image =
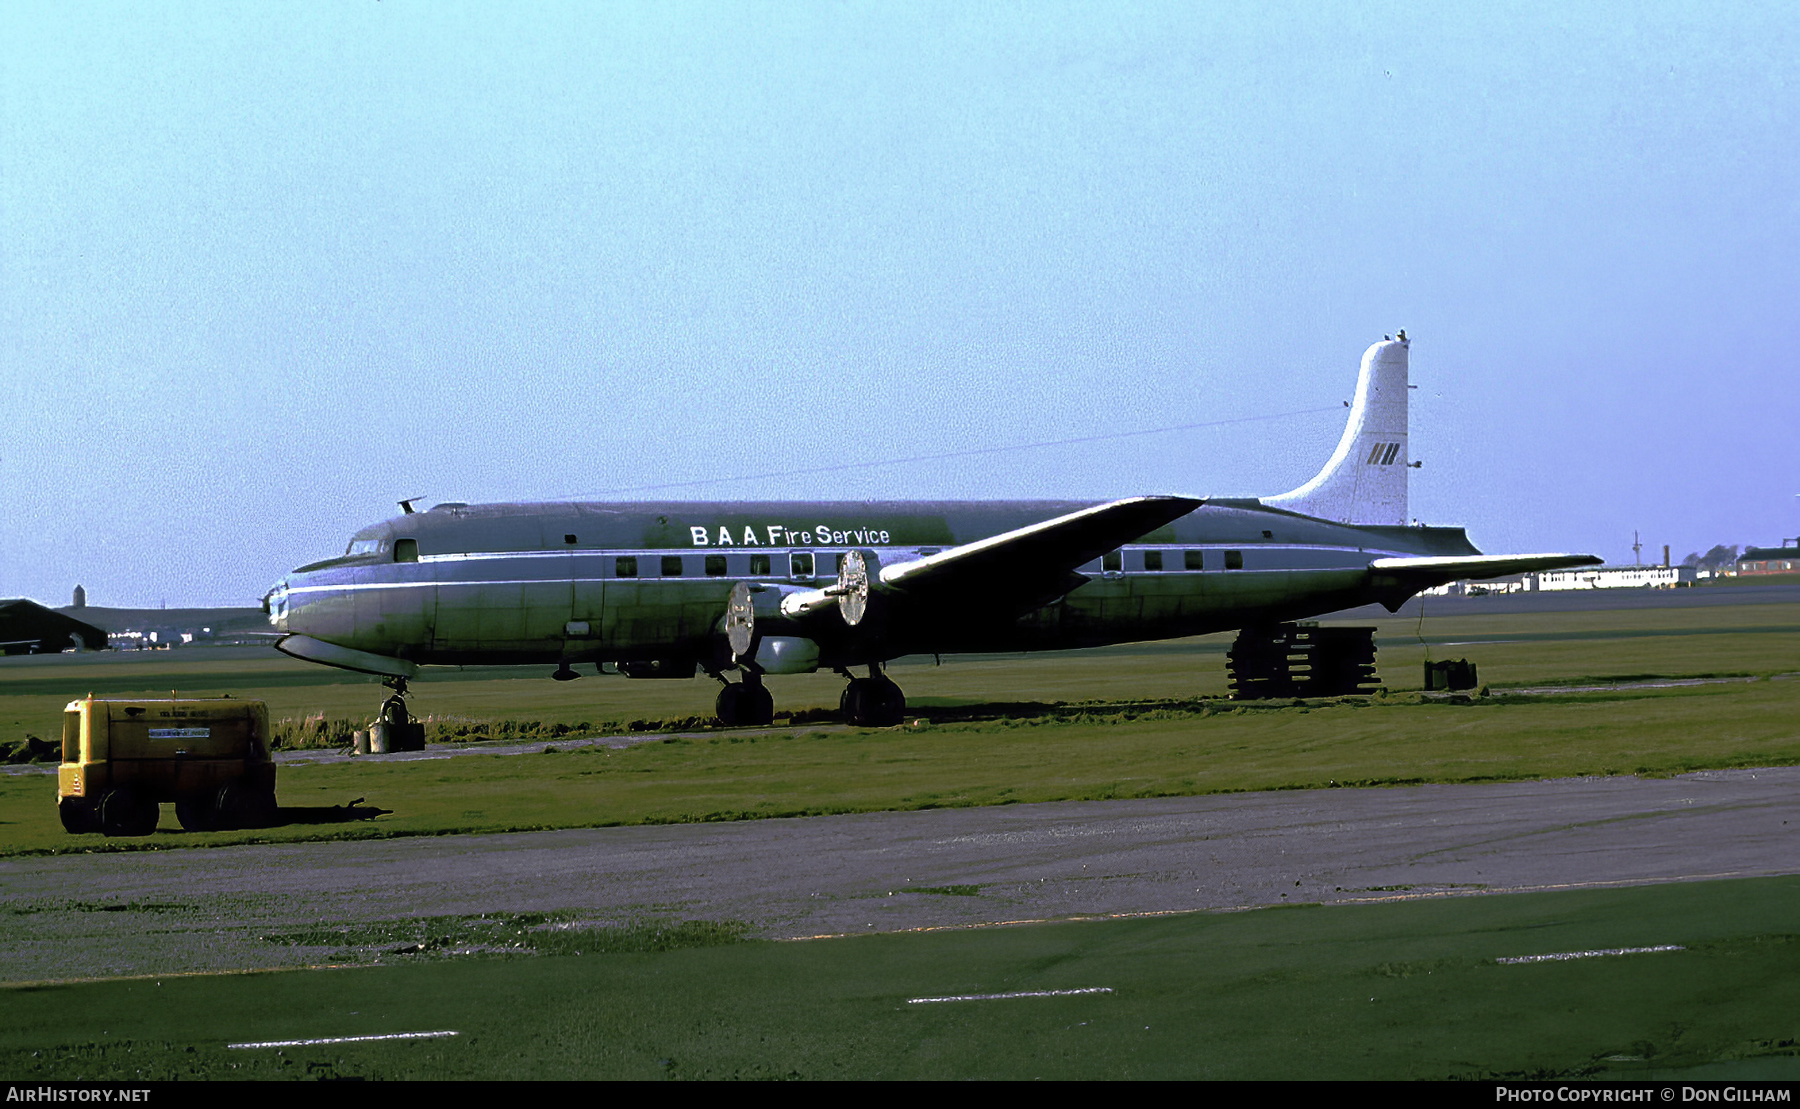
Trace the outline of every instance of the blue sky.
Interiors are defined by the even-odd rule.
[[[1486,551],[1577,550],[1629,561],[1634,528],[1652,553],[1799,534],[1800,18],[1789,5],[1644,5],[456,4],[382,3],[0,5],[0,357],[11,433],[0,447],[0,592],[61,604],[79,580],[95,604],[248,604],[289,567],[329,554],[400,499],[533,500],[749,474],[660,494],[679,498],[1106,497],[1144,492],[1271,495],[1310,478],[1337,439],[1361,350],[1400,326],[1413,337],[1414,515],[1464,527]],[[1306,411],[1276,420],[942,462],[761,478],[810,467]]]

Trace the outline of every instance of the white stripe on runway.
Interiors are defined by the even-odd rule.
[[[422,1032],[307,1039],[279,1041],[235,1043],[225,1045],[230,1049],[278,1048],[364,1042],[438,1038],[457,1036],[460,1032],[447,1030]]]
[[[1030,991],[990,994],[916,998],[908,999],[908,1004],[915,1004],[1041,997],[1110,993],[1115,992],[1109,987],[1086,988],[1042,991]]]
[[[1564,961],[1583,958],[1677,951],[1686,950],[1681,945],[1662,945],[1652,947],[1605,949],[1515,957],[1497,958],[1496,962],[1500,964],[1521,964],[1551,961]]]

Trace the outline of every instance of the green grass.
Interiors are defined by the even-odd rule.
[[[0,1011],[0,1068],[12,1079],[313,1078],[1183,1078],[1422,1079],[1506,1077],[1646,1077],[1710,1066],[1739,1077],[1800,1074],[1800,878],[1779,878],[959,930],[781,943],[673,930],[669,942],[589,948],[580,955],[450,954],[446,946],[395,956],[382,968],[159,978],[6,989]],[[226,1043],[439,1030],[456,1030],[454,1039],[243,1050]],[[1504,966],[1498,957],[1671,944],[1683,951]],[[909,998],[1100,987],[1112,993],[912,1005]]]
[[[1423,657],[1469,656],[1498,695],[1466,703],[1421,703],[1418,695],[1236,708],[1223,700],[1223,637],[1044,656],[907,661],[891,671],[910,693],[909,726],[874,732],[803,723],[761,732],[716,729],[624,750],[505,757],[473,755],[422,763],[360,762],[282,768],[277,785],[283,806],[318,810],[360,797],[391,813],[371,823],[299,824],[253,833],[184,834],[165,810],[164,830],[143,841],[67,836],[55,819],[53,777],[0,775],[0,854],[696,821],[1062,800],[1138,797],[1328,786],[1493,781],[1596,774],[1672,774],[1696,769],[1800,763],[1800,721],[1792,711],[1800,685],[1780,675],[1800,669],[1800,625],[1790,604],[1612,611],[1380,621],[1382,675],[1396,690],[1417,686]],[[372,680],[291,660],[193,650],[134,656],[69,656],[0,667],[0,721],[51,735],[65,700],[89,688],[115,693],[164,687],[266,698],[275,717],[367,715],[384,693]],[[715,686],[707,681],[639,681],[594,677],[566,684],[494,668],[436,673],[415,685],[414,711],[446,720],[484,721],[497,734],[508,720],[548,735],[565,726],[690,718],[706,712]],[[1681,688],[1515,696],[1507,688],[1745,674],[1757,679]],[[826,716],[842,684],[833,674],[772,680],[782,710]]]
[[[1756,604],[1713,607],[1486,616],[1358,621],[1378,627],[1382,679],[1394,690],[1419,689],[1426,650],[1435,658],[1468,656],[1479,664],[1483,682],[1518,685],[1620,674],[1764,673],[1800,668],[1800,616],[1793,605]],[[387,693],[374,678],[305,663],[268,651],[197,649],[0,660],[0,736],[59,735],[62,706],[90,691],[100,695],[218,695],[258,697],[268,702],[272,718],[371,718]],[[1166,700],[1225,696],[1224,653],[1232,636],[1217,635],[1160,643],[1028,656],[952,656],[936,667],[928,657],[903,660],[891,669],[916,708],[1008,701]],[[567,684],[547,681],[551,667],[426,668],[413,686],[416,715],[449,721],[523,721],[595,724],[710,716],[718,686],[708,679],[636,681],[592,674]],[[833,674],[771,678],[778,713],[835,708],[843,682]]]
[[[1800,764],[1800,722],[1792,713],[1800,681],[1759,680],[1669,689],[1467,699],[1466,703],[1422,701],[1418,694],[1296,706],[1155,708],[1139,712],[1099,707],[1088,713],[871,731],[840,728],[726,732],[660,740],[629,748],[507,755],[473,754],[422,762],[353,761],[282,767],[277,792],[283,807],[322,808],[361,797],[390,815],[349,824],[297,824],[254,832],[185,834],[165,811],[164,828],[142,840],[66,835],[55,818],[52,776],[0,776],[0,852],[11,854],[706,821],[1048,801],[1189,795],[1254,790],[1494,781],[1611,774],[1666,775],[1704,768]]]

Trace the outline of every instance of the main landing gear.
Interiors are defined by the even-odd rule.
[[[853,677],[844,672],[849,681],[840,699],[840,712],[846,722],[859,727],[891,727],[903,722],[906,706],[905,696],[899,686],[882,673],[878,664],[870,663],[868,678]]]
[[[841,670],[849,680],[840,699],[840,712],[845,722],[858,727],[891,727],[903,722],[906,706],[905,696],[899,686],[881,672],[878,664],[870,664],[868,677],[855,677]],[[745,669],[741,681],[731,683],[719,672],[712,673],[722,684],[715,706],[716,717],[723,726],[764,726],[773,722],[773,699],[759,670]]]
[[[729,682],[720,674],[714,673],[723,686],[715,704],[716,715],[723,726],[750,726],[767,725],[773,722],[773,696],[764,684],[760,672],[752,669],[744,669],[742,679],[736,683]]]

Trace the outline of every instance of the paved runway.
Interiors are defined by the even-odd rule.
[[[500,911],[576,910],[586,920],[614,923],[659,916],[748,921],[763,936],[792,937],[1104,914],[1154,913],[1800,872],[1800,768],[1703,772],[1674,779],[1592,778],[1503,784],[1301,791],[1146,800],[1059,803],[731,823],[47,857],[0,861],[0,981],[302,965],[320,953],[265,941],[271,932],[329,923]]]

